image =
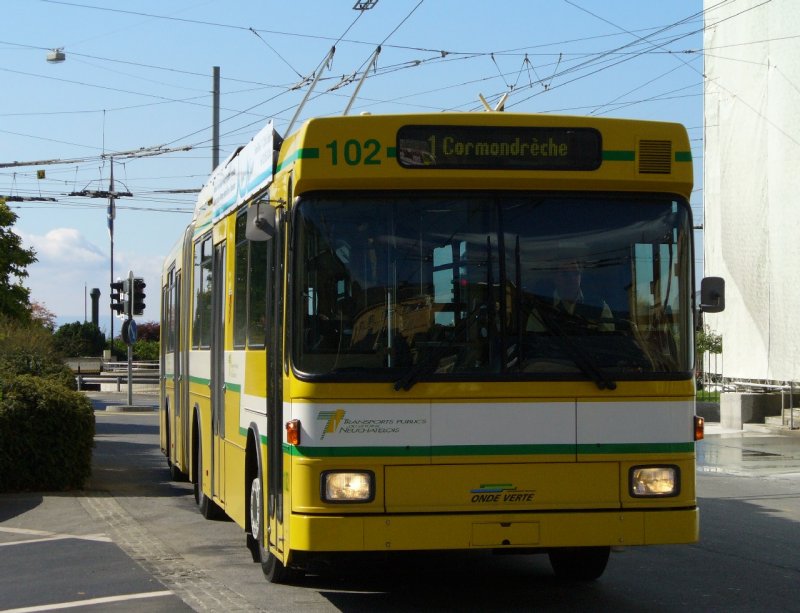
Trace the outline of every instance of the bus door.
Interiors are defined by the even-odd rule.
[[[183,413],[184,394],[183,383],[183,355],[181,347],[181,307],[181,271],[176,271],[171,300],[171,305],[173,312],[169,334],[174,351],[174,396],[173,400],[174,406],[172,411],[173,423],[169,426],[175,448],[174,459],[182,471],[188,473],[188,462],[186,458],[187,425]]]
[[[225,243],[215,246],[212,273],[213,284],[212,300],[211,363],[210,383],[211,401],[212,440],[210,469],[211,473],[211,494],[224,501],[223,483],[224,465],[225,411],[224,397],[225,393],[224,371],[225,305],[226,289],[225,258]]]
[[[166,418],[164,416],[169,404],[169,386],[167,382],[167,376],[174,373],[168,372],[167,363],[167,355],[173,350],[167,343],[162,341],[160,344],[159,361],[159,375],[160,383],[159,388],[160,400],[159,404],[160,410],[159,414],[160,432],[160,447],[165,450],[168,462],[172,461],[169,437],[166,434],[171,426],[168,422],[162,425],[160,424],[162,419],[168,419],[168,412]],[[171,289],[169,280],[171,273],[169,273],[167,282],[162,288],[161,315],[161,322],[162,330],[167,331],[170,324],[170,311],[168,301]],[[162,339],[167,338],[167,336],[162,336]]]
[[[192,319],[191,314],[187,316],[178,316],[182,308],[191,309],[192,302],[188,294],[192,289],[193,249],[193,226],[191,225],[187,228],[184,238],[184,260],[182,270],[177,274],[176,283],[177,287],[176,302],[177,334],[176,341],[177,345],[176,353],[180,355],[180,377],[176,371],[176,385],[179,385],[180,404],[183,419],[181,443],[183,451],[183,471],[188,475],[192,473],[190,468],[192,412],[190,407],[189,392],[189,358],[192,344],[189,334],[189,325]],[[187,282],[185,287],[182,282],[182,274],[183,270],[187,271]]]
[[[273,284],[269,307],[272,321],[269,327],[270,332],[267,359],[267,424],[268,448],[267,493],[268,533],[269,544],[282,551],[284,547],[283,512],[283,392],[284,340],[284,317],[283,298],[285,269],[284,256],[284,234],[283,213],[279,208],[276,215],[276,231],[274,239],[270,241],[274,269],[272,273]]]

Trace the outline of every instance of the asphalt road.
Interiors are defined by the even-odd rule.
[[[166,464],[158,449],[157,413],[117,413],[98,411],[94,471],[86,491],[60,494],[0,494],[0,611],[36,611],[68,606],[77,610],[146,611],[204,610],[211,611],[551,611],[576,610],[599,611],[729,611],[800,610],[800,437],[763,432],[725,432],[710,426],[711,435],[698,446],[698,485],[701,502],[701,541],[695,545],[624,549],[613,553],[606,574],[597,582],[576,585],[555,580],[545,556],[495,556],[483,552],[372,559],[351,559],[306,577],[293,586],[269,585],[247,551],[243,533],[233,522],[204,520],[196,510],[189,484],[170,482]]]

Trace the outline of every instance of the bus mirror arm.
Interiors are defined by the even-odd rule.
[[[247,211],[246,230],[245,234],[247,239],[253,241],[266,241],[273,237],[275,233],[275,209],[266,201],[260,200],[251,204]]]
[[[707,277],[701,280],[701,292],[700,309],[705,312],[710,313],[717,313],[723,311],[725,307],[725,282],[723,278],[719,277]]]

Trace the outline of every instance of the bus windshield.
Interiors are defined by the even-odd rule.
[[[687,377],[692,370],[691,323],[691,215],[685,199],[667,195],[609,193],[475,192],[327,192],[302,196],[294,212],[294,256],[292,360],[298,375],[344,380],[390,380],[405,388],[417,381],[478,380],[595,380],[599,387],[620,380]]]

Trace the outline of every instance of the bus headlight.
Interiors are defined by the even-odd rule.
[[[355,503],[372,501],[374,497],[374,474],[370,471],[327,471],[322,474],[321,481],[321,495],[324,502],[345,503],[350,502]]]
[[[629,474],[630,496],[635,497],[665,497],[678,496],[680,489],[680,472],[678,466],[668,465],[659,466],[636,466],[631,468]]]

